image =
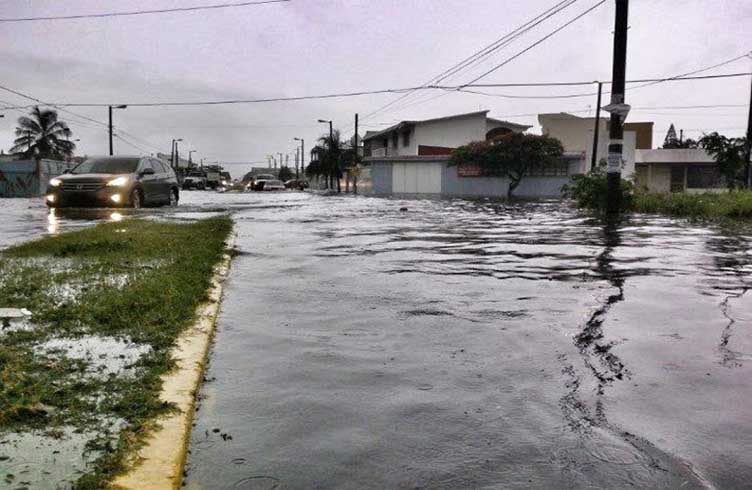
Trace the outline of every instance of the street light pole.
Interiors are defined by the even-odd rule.
[[[607,181],[608,190],[607,197],[607,213],[613,215],[619,212],[621,201],[621,169],[623,150],[623,124],[628,108],[624,103],[626,67],[628,21],[628,12],[629,0],[615,0],[616,6],[613,51],[613,67],[612,80],[611,103],[607,109],[611,111],[610,124],[610,140],[608,152]]]
[[[109,135],[109,155],[113,157],[113,108],[118,109],[126,109],[128,105],[121,105],[115,106],[109,105],[108,107],[109,125],[108,123]]]
[[[746,137],[746,185],[748,189],[752,188],[752,159],[751,161],[752,153],[752,77],[750,77],[750,96],[748,118],[748,123]]]
[[[302,138],[297,138],[297,137],[293,139],[296,141],[300,141],[301,143],[300,159],[301,171],[301,177],[305,178],[305,140]]]

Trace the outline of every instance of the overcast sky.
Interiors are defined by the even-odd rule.
[[[551,0],[294,0],[284,3],[195,12],[92,19],[0,24],[0,84],[50,103],[119,103],[264,98],[395,88],[419,85],[557,3]],[[375,95],[344,99],[223,106],[168,108],[131,108],[115,111],[115,124],[126,138],[144,150],[169,152],[171,138],[183,138],[182,151],[197,149],[194,159],[245,162],[264,160],[269,153],[294,153],[296,136],[305,138],[308,147],[327,127],[316,122],[318,118],[330,119],[349,136],[355,112],[364,116],[394,99],[396,95]],[[627,78],[665,77],[703,68],[752,50],[752,3],[748,0],[631,0]],[[614,1],[610,1],[483,80],[488,83],[610,80]],[[627,92],[627,102],[636,107],[727,104],[740,106],[711,109],[656,109],[633,111],[628,120],[655,120],[655,144],[660,144],[671,121],[693,138],[713,129],[732,136],[744,134],[751,81],[747,78],[666,83]],[[429,100],[433,94],[426,92],[365,120],[361,131],[378,129],[402,119],[420,119],[489,108],[491,116],[537,125],[535,113],[592,110],[596,97],[561,99],[519,99],[455,93]],[[214,4],[221,0],[0,0],[0,18],[80,14]],[[449,82],[466,82],[540,38],[598,1],[580,0],[477,67]],[[107,129],[69,114],[61,114],[75,132],[81,154],[106,154]],[[548,95],[591,92],[590,87],[488,89],[500,95]],[[18,112],[3,109],[6,118],[0,120],[0,148],[9,149]],[[708,73],[752,72],[752,60],[746,58]],[[75,112],[106,123],[107,108],[75,108]],[[27,100],[0,90],[0,104],[29,104]],[[116,153],[142,153],[117,139]]]

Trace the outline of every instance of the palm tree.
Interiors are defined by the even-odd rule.
[[[37,105],[31,112],[29,117],[23,116],[18,119],[18,126],[15,131],[16,138],[10,151],[19,154],[24,158],[39,158],[62,159],[67,156],[71,156],[76,144],[70,141],[72,133],[67,124],[58,120],[58,115],[56,111],[49,109],[40,109]]]
[[[337,191],[340,192],[340,180],[343,174],[341,162],[342,150],[342,143],[340,139],[340,134],[339,130],[334,130],[331,135],[325,135],[320,138],[317,147],[322,148],[319,152],[319,158],[321,165],[323,175],[327,176],[329,180],[329,187],[331,188],[332,179],[336,179],[337,185]]]

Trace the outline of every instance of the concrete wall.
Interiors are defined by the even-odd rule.
[[[40,196],[46,191],[49,180],[64,173],[68,169],[76,165],[72,163],[50,160],[17,160],[0,162],[0,197],[33,197]]]
[[[582,118],[566,114],[541,114],[538,119],[542,126],[543,134],[559,139],[562,143],[566,152],[585,152],[585,157],[577,173],[585,173],[590,170],[592,159],[595,118]],[[624,131],[623,155],[624,163],[621,175],[625,178],[631,178],[635,171],[635,153],[637,136],[634,131]],[[601,118],[600,123],[596,162],[607,159],[609,140],[608,122],[606,118]]]
[[[388,162],[375,162],[370,165],[371,185],[371,193],[378,195],[392,194],[392,164]]]
[[[506,197],[509,183],[508,178],[498,177],[458,177],[457,168],[448,166],[447,161],[437,161],[432,164],[442,166],[441,195],[449,197]],[[561,197],[561,187],[571,181],[570,177],[525,177],[513,194],[517,197],[528,198]],[[371,162],[372,193],[376,195],[391,195],[393,190],[392,162]]]
[[[443,164],[442,185],[442,194],[448,196],[481,197],[506,197],[510,179],[503,177],[458,177],[457,168]],[[513,194],[515,197],[528,198],[561,197],[561,187],[571,181],[570,177],[524,177]]]
[[[416,125],[413,142],[421,145],[445,147],[455,148],[464,145],[473,141],[481,141],[485,140],[486,128],[486,115],[482,113],[459,118],[452,118],[451,120],[421,123]],[[417,145],[414,150],[410,155],[417,155]]]

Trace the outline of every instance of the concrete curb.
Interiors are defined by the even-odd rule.
[[[162,400],[175,404],[179,412],[160,418],[156,421],[162,428],[147,436],[144,446],[130,458],[136,462],[127,473],[116,478],[109,488],[120,490],[179,489],[182,483],[183,473],[191,432],[197,393],[201,384],[221,302],[223,283],[230,271],[231,258],[230,254],[226,254],[216,268],[209,294],[209,301],[198,306],[196,322],[185,331],[178,339],[173,355],[176,361],[176,368],[163,377],[163,388],[160,396]],[[227,250],[234,246],[234,234],[231,234],[226,243]]]

